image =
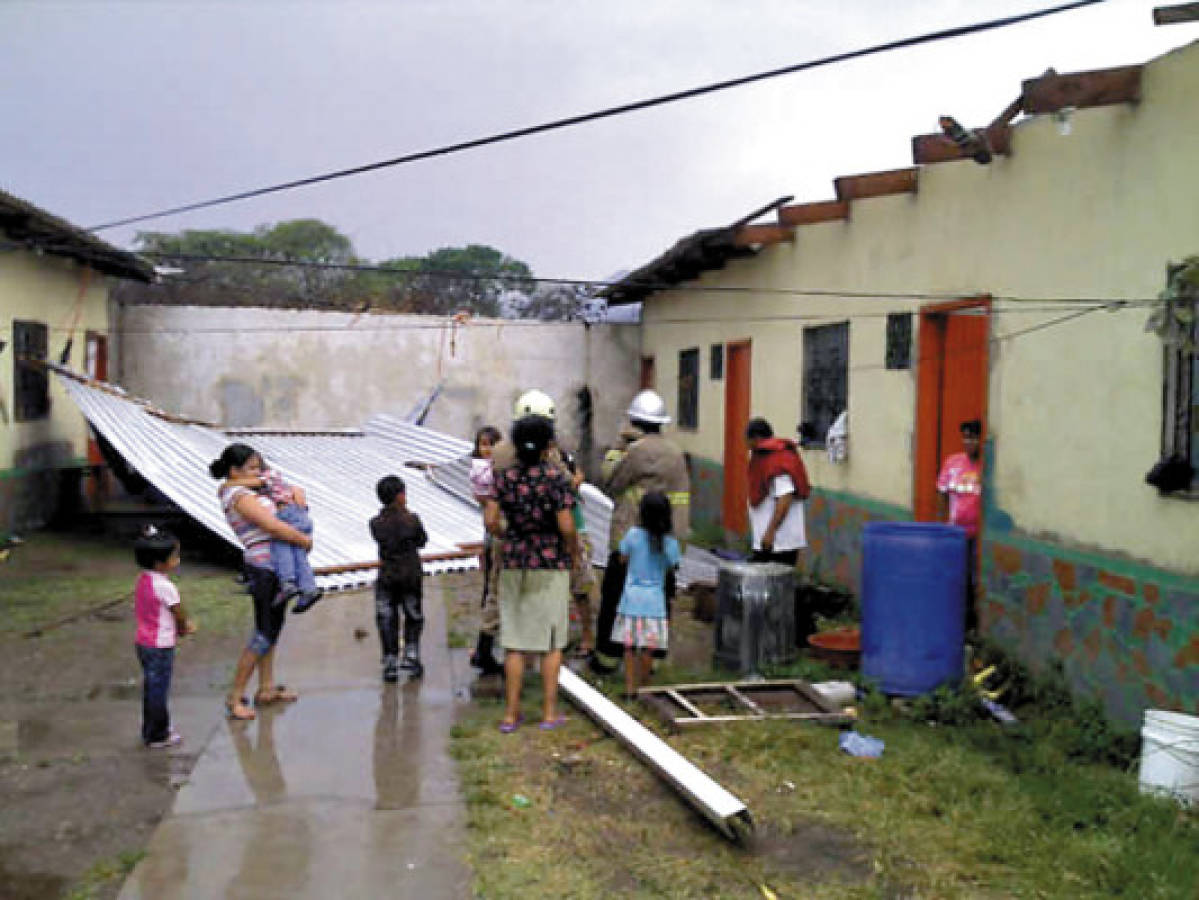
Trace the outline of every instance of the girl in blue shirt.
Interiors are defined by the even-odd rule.
[[[668,625],[664,587],[666,574],[680,562],[679,542],[671,535],[672,519],[670,501],[663,492],[653,491],[645,494],[639,506],[639,524],[628,531],[619,546],[620,555],[628,567],[623,591],[611,635],[612,642],[623,644],[627,699],[634,698],[639,684],[648,682],[651,672],[653,651],[668,649]]]

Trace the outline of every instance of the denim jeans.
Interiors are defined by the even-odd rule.
[[[419,581],[415,590],[376,582],[375,591],[376,620],[383,657],[398,655],[400,623],[402,614],[405,645],[418,644],[423,629],[424,620]]]
[[[279,582],[273,571],[258,566],[247,564],[244,569],[253,602],[254,620],[254,632],[246,648],[257,655],[262,656],[271,650],[277,642],[286,618],[286,605],[273,603],[279,588]]]
[[[138,659],[143,671],[143,717],[141,735],[144,744],[167,740],[170,730],[168,703],[173,668],[174,648],[152,648],[135,644]]]
[[[294,582],[302,591],[310,592],[316,589],[315,577],[309,562],[307,552],[300,547],[285,541],[271,540],[271,565],[280,582]],[[306,509],[296,504],[289,504],[276,510],[276,517],[281,521],[309,536],[313,533],[313,525]]]

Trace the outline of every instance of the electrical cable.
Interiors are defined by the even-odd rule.
[[[93,232],[217,206],[469,150],[639,111],[808,70],[892,51],[1002,28],[1102,3],[1108,0],[1077,0],[1066,4],[1025,13],[927,33],[774,69],[598,110],[370,163],[294,180],[103,223],[86,229]]]

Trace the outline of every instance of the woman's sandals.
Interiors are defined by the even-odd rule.
[[[226,715],[228,719],[238,721],[246,721],[256,719],[256,713],[249,705],[248,698],[241,697],[234,701],[226,699],[225,704]]]
[[[256,706],[265,706],[280,703],[289,703],[297,701],[299,698],[298,694],[288,689],[283,685],[277,685],[269,690],[259,690],[254,697],[254,702]]]

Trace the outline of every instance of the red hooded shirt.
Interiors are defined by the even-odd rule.
[[[784,474],[790,477],[796,488],[796,495],[799,500],[806,500],[811,490],[807,474],[795,441],[783,438],[768,438],[760,440],[750,459],[748,474],[749,501],[752,506],[757,506],[767,497],[770,483],[774,478]]]

